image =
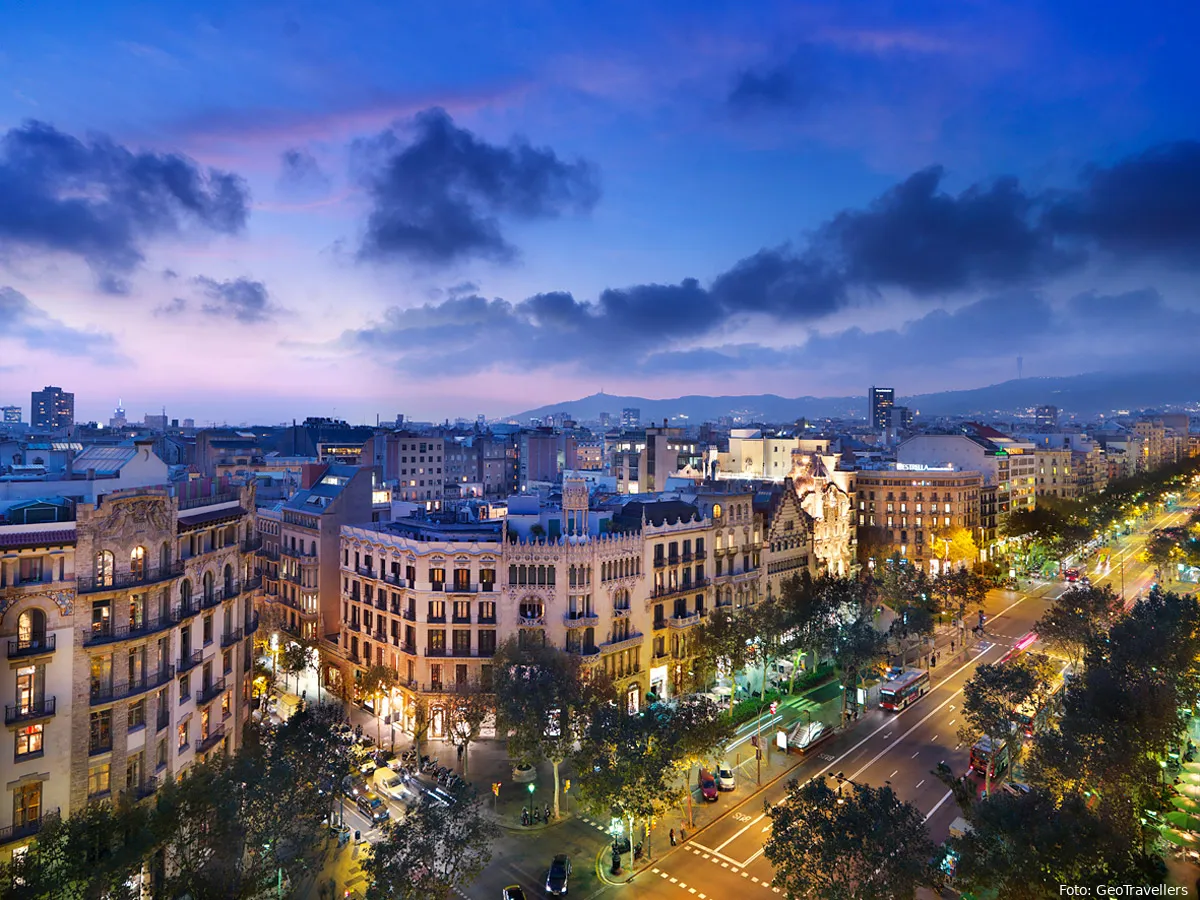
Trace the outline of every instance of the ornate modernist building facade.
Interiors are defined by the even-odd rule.
[[[179,496],[167,487],[123,490],[101,495],[94,502],[36,501],[10,506],[0,527],[0,632],[10,665],[0,673],[0,692],[5,698],[5,723],[13,752],[0,752],[0,781],[8,795],[0,799],[0,859],[23,851],[48,815],[66,815],[88,804],[124,793],[138,799],[152,795],[164,778],[175,777],[195,759],[236,748],[247,715],[253,635],[257,627],[254,599],[259,584],[251,572],[249,554],[256,544],[253,487],[205,485],[204,494]]]

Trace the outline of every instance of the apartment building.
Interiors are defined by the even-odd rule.
[[[688,688],[694,647],[688,640],[711,606],[708,572],[712,527],[693,505],[674,501],[629,503],[617,510],[592,510],[584,483],[567,481],[561,506],[541,507],[536,514],[498,523],[460,524],[431,517],[343,529],[341,564],[342,642],[350,681],[357,681],[370,666],[384,664],[397,671],[402,685],[381,711],[398,717],[404,728],[411,730],[418,701],[429,704],[431,735],[444,735],[446,703],[457,689],[488,682],[494,649],[511,636],[523,644],[552,645],[579,656],[583,665],[606,670],[631,709],[639,709],[647,692],[668,696]]]
[[[443,501],[445,477],[444,468],[445,440],[441,437],[404,431],[390,433],[386,436],[384,476],[389,483],[395,484],[394,498],[398,500],[421,503],[429,510],[440,509]]]
[[[49,815],[70,815],[90,802],[126,796],[136,800],[151,796],[164,779],[176,777],[195,760],[236,749],[248,711],[253,636],[259,626],[254,604],[259,587],[249,556],[256,543],[253,485],[201,483],[116,490],[84,502],[66,498],[23,501],[6,507],[0,530],[0,631],[10,664],[0,677],[13,753],[0,753],[0,780],[9,796],[0,800],[0,860],[25,850]]]
[[[1074,499],[1077,495],[1073,463],[1073,453],[1069,447],[1059,448],[1047,448],[1037,447],[1034,452],[1036,467],[1036,496],[1060,499]]]
[[[866,556],[865,564],[874,565],[896,554],[936,574],[944,565],[973,564],[975,559],[947,559],[947,546],[940,538],[956,528],[967,528],[978,545],[982,540],[980,496],[984,481],[980,472],[955,469],[949,466],[937,467],[901,463],[859,470],[855,474],[856,509],[859,546]]]

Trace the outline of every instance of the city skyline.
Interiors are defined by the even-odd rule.
[[[120,396],[133,419],[166,406],[196,420],[276,421],[321,413],[364,422],[402,412],[419,419],[502,414],[593,392],[670,397],[693,393],[840,396],[891,383],[903,394],[979,386],[1024,376],[1141,370],[1181,363],[1188,348],[1168,338],[1200,317],[1189,277],[1200,238],[1200,143],[1189,110],[1198,77],[1187,61],[1196,12],[1172,10],[1132,19],[1116,8],[1089,6],[1087,29],[1070,8],[981,4],[900,15],[880,7],[791,6],[768,18],[714,3],[650,12],[634,7],[476,10],[474,16],[362,6],[344,19],[268,6],[230,12],[201,5],[186,19],[133,5],[84,10],[66,25],[38,10],[6,11],[0,21],[21,43],[0,48],[8,90],[0,97],[1,403],[19,403],[48,383],[79,394],[79,418],[105,420]]]

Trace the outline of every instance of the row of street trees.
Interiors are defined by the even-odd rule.
[[[1200,458],[1188,458],[1168,466],[1110,482],[1104,491],[1074,500],[1039,497],[1035,509],[1014,511],[1006,518],[1004,535],[1018,542],[1022,549],[1025,566],[1034,568],[1066,557],[1097,534],[1106,532],[1124,520],[1133,512],[1152,508],[1168,494],[1179,490],[1190,479],[1200,473]]]
[[[1030,793],[990,792],[980,800],[973,785],[942,764],[934,774],[949,785],[974,830],[949,842],[958,859],[955,888],[981,895],[1033,900],[1059,897],[1062,884],[1162,884],[1164,871],[1145,823],[1160,821],[1165,799],[1162,762],[1179,741],[1186,717],[1200,690],[1200,607],[1195,598],[1156,590],[1126,615],[1108,588],[1077,588],[1064,593],[1037,626],[1055,648],[1078,660],[1058,724],[1036,735],[1026,753]],[[819,778],[806,784],[791,783],[784,804],[767,809],[774,826],[764,852],[776,869],[776,883],[788,896],[828,900],[913,898],[919,885],[941,883],[933,847],[919,811],[895,797],[891,790],[847,783],[834,787]],[[981,734],[1012,740],[1014,707],[1026,700],[1040,701],[1053,678],[1048,658],[1027,653],[1000,665],[980,666],[964,690],[963,709],[971,742]]]

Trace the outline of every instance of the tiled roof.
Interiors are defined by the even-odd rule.
[[[75,527],[67,529],[49,529],[38,531],[20,531],[10,532],[0,529],[0,547],[14,549],[24,547],[36,547],[75,543],[76,537]]]
[[[234,505],[192,513],[181,514],[178,518],[178,525],[180,529],[202,525],[224,520],[233,520],[246,515],[246,510],[239,505]]]

